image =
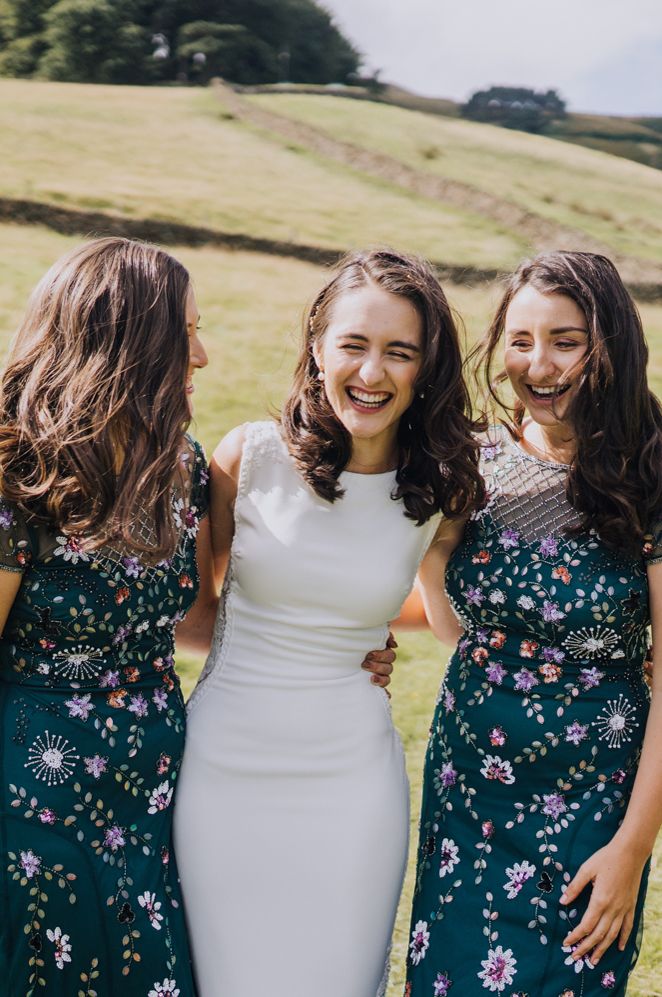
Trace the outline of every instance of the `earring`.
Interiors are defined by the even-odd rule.
[[[425,391],[421,390],[423,391],[420,391],[418,396],[420,399],[424,399],[425,397]]]
[[[324,382],[325,376],[324,372],[321,368],[317,373],[317,378],[320,382]]]

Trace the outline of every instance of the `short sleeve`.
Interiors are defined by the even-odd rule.
[[[199,442],[189,437],[192,464],[191,471],[191,505],[195,507],[197,516],[200,520],[208,513],[209,505],[209,472],[208,463],[203,448]]]
[[[658,518],[651,529],[644,537],[643,547],[642,551],[645,564],[650,565],[662,562],[662,518]]]
[[[16,572],[24,572],[31,562],[33,553],[30,533],[23,517],[14,506],[13,506],[0,497],[0,570],[6,570]]]

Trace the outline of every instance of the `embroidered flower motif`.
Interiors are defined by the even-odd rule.
[[[129,712],[133,713],[136,717],[136,719],[141,719],[147,715],[148,711],[148,704],[141,692],[138,695],[131,697],[129,705],[127,708]]]
[[[154,814],[167,809],[171,802],[174,790],[174,786],[172,788],[167,780],[159,784],[159,786],[151,792],[149,800],[148,814]]]
[[[46,782],[48,786],[61,785],[70,777],[80,756],[68,740],[60,735],[52,735],[46,730],[43,735],[38,735],[28,751],[28,760],[23,767],[32,768],[36,778]]]
[[[525,610],[530,610],[535,608],[535,600],[531,596],[523,595],[517,599],[517,605],[521,608]]]
[[[563,964],[573,967],[575,973],[580,973],[585,968],[592,970],[594,967],[587,954],[573,961],[573,954],[579,946],[579,943],[572,946],[563,946],[562,951],[568,954]]]
[[[481,667],[488,658],[488,652],[486,648],[482,647],[477,647],[472,650],[471,659]]]
[[[514,687],[516,691],[521,691],[527,693],[529,693],[533,687],[539,684],[539,680],[533,672],[526,668],[523,668],[514,674],[515,683]]]
[[[86,681],[96,677],[99,672],[98,661],[104,656],[100,649],[81,644],[66,650],[58,651],[53,654],[54,668],[57,675],[69,681]]]
[[[436,979],[433,982],[433,993],[432,997],[448,997],[449,992],[452,985],[452,979],[445,973],[437,973]]]
[[[621,692],[617,700],[608,700],[607,704],[593,722],[593,726],[599,728],[598,738],[607,742],[610,748],[620,748],[623,742],[631,741],[634,730],[640,726],[639,722],[633,719],[637,714],[636,707],[632,705],[626,697]]]
[[[518,547],[520,538],[520,534],[516,531],[506,527],[500,534],[498,542],[502,547],[505,550],[513,549]]]
[[[480,550],[476,555],[472,556],[472,564],[486,564],[490,562],[491,556],[488,551],[484,550]]]
[[[99,779],[103,773],[107,770],[108,758],[97,754],[83,759],[85,767],[86,773],[92,775],[95,779]]]
[[[167,706],[167,691],[163,688],[159,688],[154,690],[152,697],[152,700],[156,706],[158,712],[162,712]]]
[[[142,565],[138,557],[134,556],[125,556],[121,558],[121,563],[124,569],[126,575],[130,578],[139,578],[142,573],[143,569]]]
[[[556,821],[561,815],[568,810],[564,795],[559,793],[543,794],[544,805],[541,811]]]
[[[100,676],[99,683],[100,688],[116,688],[119,684],[120,681],[119,676],[119,670],[108,669]]]
[[[565,618],[566,614],[559,609],[558,603],[553,602],[550,600],[544,600],[542,608],[539,611],[545,623],[546,622],[557,622]]]
[[[563,671],[559,665],[549,662],[550,663],[545,663],[539,666],[538,671],[543,676],[543,680],[546,685],[557,681],[562,677]]]
[[[450,762],[443,763],[440,770],[437,770],[437,778],[441,787],[446,788],[450,788],[456,784],[457,776],[457,771]]]
[[[616,984],[616,980],[615,973],[611,970],[610,970],[602,974],[601,983],[601,987],[605,989],[613,989]]]
[[[459,849],[453,839],[448,838],[444,838],[441,843],[439,851],[440,859],[439,876],[442,878],[452,871],[459,862]]]
[[[521,657],[532,659],[539,647],[539,645],[536,641],[530,640],[523,640],[520,645],[519,653]]]
[[[41,872],[42,858],[34,853],[30,848],[26,851],[20,851],[20,865],[23,869],[27,878],[30,879]]]
[[[488,733],[488,737],[492,746],[503,746],[506,742],[507,736],[504,730],[501,726],[497,725],[489,729]]]
[[[162,752],[159,756],[157,761],[156,768],[157,774],[162,775],[167,773],[171,764],[172,760],[171,756],[167,754]]]
[[[488,598],[489,602],[495,605],[501,605],[506,602],[506,598],[505,594],[502,590],[497,588],[490,591]]]
[[[506,635],[502,632],[497,630],[492,632],[492,634],[489,640],[490,647],[497,649],[502,648],[506,641]]]
[[[559,540],[551,535],[548,535],[540,541],[538,551],[542,557],[558,557],[558,548]]]
[[[593,667],[580,669],[579,674],[579,682],[585,691],[587,691],[598,686],[605,676],[605,672],[599,671],[594,665]]]
[[[151,924],[155,930],[161,930],[161,925],[160,923],[163,919],[163,915],[159,912],[162,905],[161,902],[156,900],[156,894],[146,891],[137,897],[138,903],[145,909]]]
[[[4,502],[0,502],[0,528],[7,531],[13,528],[15,524],[15,518],[12,511]]]
[[[620,768],[613,772],[611,777],[612,781],[619,785],[624,783],[627,777],[627,773],[624,769]]]
[[[465,600],[470,605],[480,606],[485,599],[485,595],[479,587],[469,585],[467,588],[465,594]]]
[[[487,680],[491,683],[498,685],[502,684],[503,680],[507,674],[505,667],[500,662],[489,662],[485,672]]]
[[[148,992],[148,997],[179,997],[180,993],[175,980],[166,978],[161,983],[155,982],[153,986],[153,989]]]
[[[565,741],[573,744],[577,746],[588,737],[589,725],[585,725],[576,720],[565,727]]]
[[[61,556],[65,561],[75,565],[80,561],[86,562],[90,560],[90,555],[84,551],[81,539],[74,536],[57,536],[56,541],[58,545],[53,552],[55,556]]]
[[[564,584],[569,585],[572,579],[572,575],[565,566],[556,566],[552,571],[552,578],[561,580]]]
[[[481,827],[481,834],[483,839],[488,840],[494,835],[494,830],[495,830],[493,821],[487,820],[482,822]]]
[[[409,944],[410,956],[410,960],[413,965],[418,965],[425,956],[429,946],[430,934],[428,930],[428,922],[419,920],[416,924],[412,932],[412,938]]]
[[[480,772],[487,780],[494,781],[499,781],[505,784],[511,784],[515,782],[515,777],[512,770],[512,766],[510,762],[501,758],[500,756],[487,754],[485,757]]]
[[[86,722],[93,707],[91,700],[91,694],[80,696],[75,693],[72,699],[65,701],[65,705],[69,708],[69,717],[75,719],[81,719]]]
[[[106,829],[103,840],[104,846],[114,852],[126,845],[126,840],[124,836],[125,829],[119,825],[113,824]]]
[[[55,946],[54,956],[56,964],[59,969],[64,969],[64,962],[71,962],[71,957],[70,953],[72,947],[70,943],[68,934],[64,934],[59,926],[54,929],[47,929],[47,937]]]
[[[565,652],[558,648],[554,647],[544,647],[541,652],[541,656],[546,663],[562,664],[565,659]]]
[[[507,881],[503,886],[509,900],[515,899],[518,895],[525,883],[535,875],[536,867],[526,860],[520,863],[516,863],[511,867],[506,868]]]
[[[38,817],[39,821],[43,824],[49,825],[53,825],[57,822],[57,817],[55,811],[47,807],[45,807],[40,810]]]
[[[483,980],[483,987],[491,992],[503,992],[506,986],[512,984],[517,971],[516,966],[517,961],[514,957],[511,949],[505,949],[499,944],[495,949],[489,949],[487,960],[481,960],[482,970],[477,973],[478,977]]]
[[[611,657],[619,642],[619,635],[613,629],[596,626],[598,627],[583,628],[569,634],[563,642],[574,658],[585,658],[589,659]]]

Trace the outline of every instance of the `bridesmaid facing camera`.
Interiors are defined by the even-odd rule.
[[[408,788],[403,753],[384,691],[371,685],[360,666],[368,649],[382,646],[442,517],[468,515],[483,498],[457,333],[448,304],[431,268],[419,260],[388,251],[371,251],[347,256],[315,299],[305,321],[304,339],[292,387],[279,422],[254,423],[234,430],[218,445],[211,467],[211,520],[216,572],[226,576],[212,649],[189,707],[187,743],[176,807],[176,843],[198,984],[203,997],[374,997],[385,994],[389,945],[407,856]]]
[[[488,493],[487,505],[456,530],[457,547],[447,563],[447,549],[422,565],[423,598],[432,629],[445,641],[457,639],[443,595],[444,582],[463,629],[440,692],[427,751],[406,997],[478,997],[486,992],[516,997],[623,997],[639,948],[649,860],[662,817],[662,662],[655,663],[651,697],[644,673],[648,627],[652,623],[655,649],[662,647],[662,414],[646,380],[647,351],[638,312],[612,264],[602,256],[557,251],[524,263],[511,278],[478,357],[497,404],[498,383],[508,379],[516,400],[504,423],[483,439],[481,466]],[[501,348],[504,373],[493,382],[492,367]]]

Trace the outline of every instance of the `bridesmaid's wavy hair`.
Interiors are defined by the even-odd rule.
[[[35,523],[82,538],[92,548],[112,538],[137,550],[166,555],[174,549],[176,534],[170,491],[179,472],[184,433],[190,419],[185,387],[189,358],[189,345],[186,323],[186,297],[191,283],[187,270],[177,261],[158,247],[120,238],[99,238],[77,247],[53,265],[34,290],[0,382],[0,493]],[[143,511],[154,526],[154,542],[149,544],[136,535],[136,514]]]
[[[507,309],[517,292],[529,285],[544,294],[559,293],[571,298],[584,313],[588,329],[588,351],[572,375],[577,377],[578,389],[569,405],[567,417],[576,437],[576,451],[567,478],[567,498],[580,516],[580,525],[566,532],[576,535],[594,528],[608,547],[635,556],[662,513],[662,411],[658,400],[648,387],[646,370],[648,353],[640,316],[614,265],[604,256],[583,252],[555,251],[524,261],[508,280],[504,294],[485,337],[473,353],[476,373],[488,394],[507,415],[503,421],[515,439],[521,439],[524,408],[520,401],[509,407],[500,396],[498,386],[508,379],[504,370],[493,376],[494,356],[504,332]]]
[[[314,355],[314,345],[322,340],[332,317],[334,304],[343,294],[370,284],[411,302],[422,320],[423,335],[422,362],[414,388],[414,401],[398,423],[399,458],[393,500],[402,499],[406,515],[420,525],[440,510],[447,516],[464,516],[484,503],[484,485],[478,469],[479,448],[472,434],[476,427],[470,416],[470,400],[464,378],[458,331],[449,304],[430,266],[424,260],[385,249],[351,253],[340,261],[333,274],[314,299],[304,318],[303,341],[292,388],[280,418],[286,443],[302,475],[320,497],[332,502],[344,495],[337,479],[351,457],[351,436],[338,419],[327,398]]]

